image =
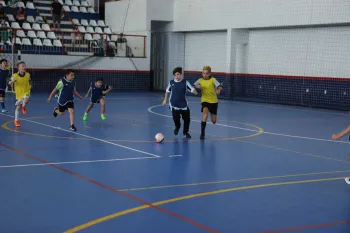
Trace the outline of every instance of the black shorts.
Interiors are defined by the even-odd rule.
[[[74,109],[74,102],[67,102],[66,104],[62,106],[63,105],[58,104],[58,108],[59,112],[64,112],[69,109],[69,108]]]
[[[208,109],[210,113],[210,114],[217,115],[218,103],[213,103],[203,102],[201,103],[202,107],[201,110],[203,113],[203,108],[208,108]]]
[[[6,94],[5,90],[0,90],[0,97],[5,98]]]
[[[99,98],[91,98],[90,101],[92,104],[96,104],[97,102],[97,104],[100,103],[100,100],[105,97],[101,97]]]

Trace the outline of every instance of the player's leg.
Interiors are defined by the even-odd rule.
[[[22,99],[18,101],[16,101],[15,117],[14,122],[15,127],[20,127],[19,114],[19,112],[22,106],[23,99]]]
[[[77,130],[75,126],[74,125],[74,103],[72,102],[70,102],[66,104],[66,106],[68,110],[70,118],[70,126],[71,124],[70,128],[72,131],[76,131]]]
[[[105,114],[105,99],[103,98],[102,97],[99,101],[99,102],[101,105],[101,118],[102,120],[106,120],[106,118],[104,114]]]
[[[58,116],[56,115],[64,115],[65,109],[66,111],[66,107],[64,104],[63,106],[59,104],[58,103],[58,107],[55,107],[53,112],[53,116],[56,117]]]
[[[181,114],[180,110],[177,110],[173,108],[172,110],[172,114],[175,127],[174,132],[175,135],[177,135],[179,130],[181,126],[181,124],[180,120]]]
[[[217,114],[218,104],[216,103],[212,103],[214,104],[210,104],[209,111],[211,115],[211,120],[213,124],[215,124],[217,120]]]
[[[6,95],[5,90],[0,90],[0,102],[2,110],[2,113],[8,112],[7,111],[5,107],[5,97]]]
[[[184,137],[189,138],[191,138],[191,135],[189,134],[190,120],[190,110],[189,108],[186,110],[182,110],[181,113],[182,118],[184,122],[183,133]]]
[[[88,114],[92,108],[93,108],[94,104],[92,101],[87,107],[85,114],[84,112],[83,120],[86,121],[88,117]]]
[[[22,106],[22,112],[24,115],[27,114],[27,110],[26,106],[29,101],[29,96],[27,95],[23,97]]]
[[[208,103],[204,102],[202,104],[202,117],[201,128],[201,132],[200,139],[204,139],[205,137],[205,131],[208,115],[209,114]]]
[[[350,133],[350,126],[349,126],[341,132],[337,134],[333,134],[332,136],[332,140],[337,140],[341,138]]]

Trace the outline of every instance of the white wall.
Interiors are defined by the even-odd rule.
[[[107,57],[97,57],[75,56],[47,55],[35,55],[23,54],[21,57],[22,60],[26,62],[28,68],[58,68],[62,67],[67,68],[93,69],[100,70],[135,70],[135,68],[131,61],[127,58],[121,58],[115,57],[111,58]],[[132,58],[138,70],[149,70],[149,59],[143,58]],[[90,62],[83,64],[69,65],[69,64],[73,64],[87,58],[91,58]]]
[[[147,21],[150,22],[151,20],[168,21],[173,21],[174,5],[174,0],[147,0]],[[150,29],[150,27],[147,28]]]
[[[129,1],[123,0],[125,1],[106,2],[105,7],[105,18],[106,22],[109,26],[113,32],[119,33],[122,32],[123,26],[125,20],[125,25],[124,30],[125,34],[140,34],[145,35],[147,30],[147,10],[146,12],[147,6],[147,1],[143,0],[131,0],[130,3],[129,8],[127,11]]]
[[[185,35],[185,70],[196,71],[201,71],[204,65],[208,65],[212,67],[212,72],[224,72],[226,68],[226,31],[222,32],[199,32],[193,33],[187,32]]]
[[[321,28],[287,29],[265,30],[254,30],[250,31],[249,36],[247,72],[257,74],[269,74],[292,75],[330,77],[349,77],[350,71],[350,27],[325,27]]]
[[[232,28],[249,28],[294,25],[323,24],[338,23],[346,23],[350,22],[350,2],[347,0],[215,0],[176,0],[174,3],[174,31],[187,31],[214,30]]]

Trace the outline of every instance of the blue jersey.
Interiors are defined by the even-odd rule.
[[[6,69],[1,69],[0,67],[0,90],[5,90],[7,86],[8,79],[10,72],[10,71]]]
[[[92,82],[91,85],[91,101],[94,102],[98,100],[103,96],[103,92],[105,88],[104,89],[104,85],[100,86],[102,87],[97,87],[95,84],[94,86]]]
[[[69,81],[64,78],[62,78],[58,83],[56,87],[56,88],[59,92],[58,101],[58,103],[62,106],[66,105],[68,102],[73,102],[74,100],[74,92],[76,89],[76,85],[74,79],[73,81]]]
[[[188,90],[193,91],[194,89],[191,84],[183,79],[180,81],[172,80],[170,81],[166,90],[170,94],[169,103],[170,107],[176,109],[181,109],[183,110],[187,109],[188,103],[186,99],[186,93]]]

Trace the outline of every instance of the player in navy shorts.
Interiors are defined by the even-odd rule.
[[[84,115],[83,120],[85,121],[87,120],[89,111],[93,108],[94,104],[98,104],[97,103],[101,104],[101,119],[104,120],[106,119],[105,114],[104,116],[105,110],[105,95],[112,90],[112,87],[111,86],[107,86],[103,84],[103,80],[102,78],[98,78],[95,83],[91,83],[91,85],[85,98],[89,98],[88,97],[91,91],[90,102],[90,104],[88,106]]]

